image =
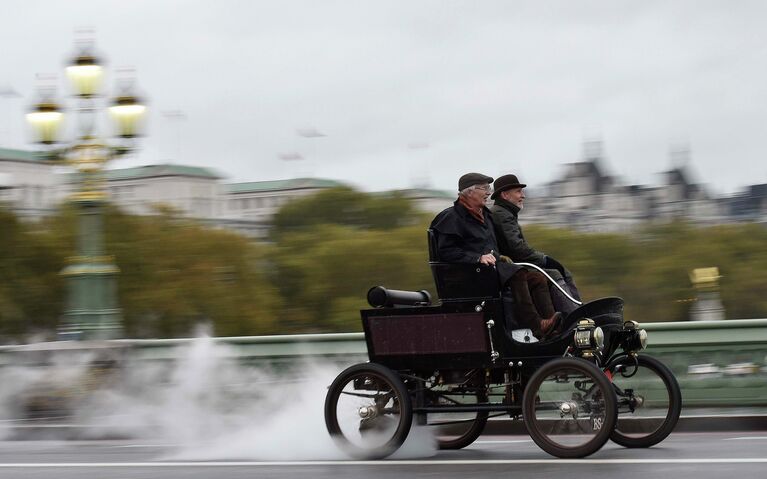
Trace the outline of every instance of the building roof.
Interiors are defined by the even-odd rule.
[[[752,185],[748,186],[748,194],[752,197],[759,198],[763,198],[767,197],[767,184],[758,184],[756,185]]]
[[[687,186],[693,184],[689,181],[687,172],[681,168],[673,168],[673,169],[660,173],[665,176],[668,185],[682,185]]]
[[[684,199],[698,199],[708,196],[705,187],[700,184],[692,183],[690,180],[690,172],[688,167],[678,167],[661,173],[666,179],[666,185],[671,186],[681,186],[683,190]]]
[[[604,173],[603,168],[599,165],[603,162],[601,158],[593,158],[587,160],[568,163],[564,165],[566,170],[562,177],[549,183],[549,187],[555,187],[575,178],[593,178],[595,181],[595,191],[592,193],[602,193],[608,191],[612,185],[616,183],[615,178]]]
[[[584,177],[589,177],[604,178],[605,176],[602,172],[600,167],[597,163],[598,159],[590,159],[590,160],[567,163],[566,166],[568,166],[570,170],[569,176]]]
[[[0,160],[22,161],[39,163],[47,161],[39,154],[41,153],[36,151],[20,150],[16,149],[0,148]]]
[[[292,179],[278,180],[240,183],[235,183],[226,185],[229,193],[237,193],[275,191],[285,190],[330,188],[348,186],[345,184],[335,180],[316,178],[296,178]]]
[[[635,185],[616,185],[613,190],[629,195],[634,196],[638,196],[644,194],[644,193],[652,190],[653,189],[642,185],[638,185],[634,184]]]
[[[221,179],[222,176],[207,168],[172,164],[163,164],[159,165],[147,165],[129,168],[106,170],[105,172],[107,180],[118,180],[137,179],[157,177],[179,176],[205,178],[212,179]]]

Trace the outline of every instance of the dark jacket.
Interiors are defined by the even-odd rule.
[[[430,226],[436,233],[438,255],[440,261],[462,263],[477,263],[482,255],[492,253],[497,257],[499,255],[490,212],[487,208],[483,207],[484,224],[472,215],[459,201],[455,201],[454,206],[444,210],[435,217]]]
[[[434,230],[437,243],[437,253],[439,261],[459,263],[478,263],[481,256],[492,252],[497,259],[499,254],[490,212],[487,208],[483,207],[484,224],[474,217],[460,202],[456,201],[453,206],[444,210],[435,217],[430,226]],[[495,266],[502,284],[520,269],[516,265],[499,262]]]
[[[525,262],[534,264],[541,267],[545,267],[545,255],[529,246],[523,235],[521,227],[518,222],[518,218],[519,208],[511,203],[501,198],[497,198],[494,204],[491,208],[491,212],[500,253],[509,257],[515,262]]]

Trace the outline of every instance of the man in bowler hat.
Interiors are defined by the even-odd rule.
[[[501,254],[508,256],[515,262],[527,262],[548,270],[556,270],[555,279],[560,275],[571,295],[576,299],[581,300],[571,274],[560,262],[545,254],[532,248],[527,242],[518,221],[518,216],[524,207],[525,196],[524,189],[527,184],[520,183],[516,175],[507,173],[494,181],[494,191],[491,197],[495,202],[490,209]],[[563,302],[560,310],[570,310],[575,308],[574,303]],[[566,309],[562,305],[567,305]]]
[[[540,273],[527,271],[523,268],[504,261],[499,252],[492,216],[485,204],[491,193],[493,178],[479,173],[467,173],[460,178],[458,184],[459,195],[454,205],[439,213],[432,222],[430,227],[435,233],[438,257],[442,261],[462,263],[478,263],[496,267],[501,283],[510,287],[514,298],[514,310],[518,328],[530,328],[537,337],[544,337],[553,331],[561,317],[554,309],[546,280]]]

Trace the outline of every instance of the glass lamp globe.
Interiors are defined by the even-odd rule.
[[[26,115],[27,120],[35,130],[39,142],[45,144],[51,144],[55,143],[59,128],[63,120],[63,114],[56,103],[50,100],[44,100],[34,106],[31,112]]]
[[[74,59],[73,64],[66,68],[66,72],[78,96],[86,98],[91,97],[96,95],[100,89],[103,77],[103,68],[99,64],[97,58],[88,54],[82,54]]]
[[[119,136],[123,138],[132,138],[138,135],[140,123],[146,111],[146,106],[142,105],[134,95],[124,95],[116,98],[113,104],[109,109],[110,113],[116,122]]]

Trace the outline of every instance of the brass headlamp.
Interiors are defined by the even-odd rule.
[[[600,350],[604,347],[604,341],[605,337],[603,331],[600,327],[596,327],[594,321],[588,318],[586,318],[579,321],[574,334],[575,346],[580,349],[587,350],[593,349]]]

